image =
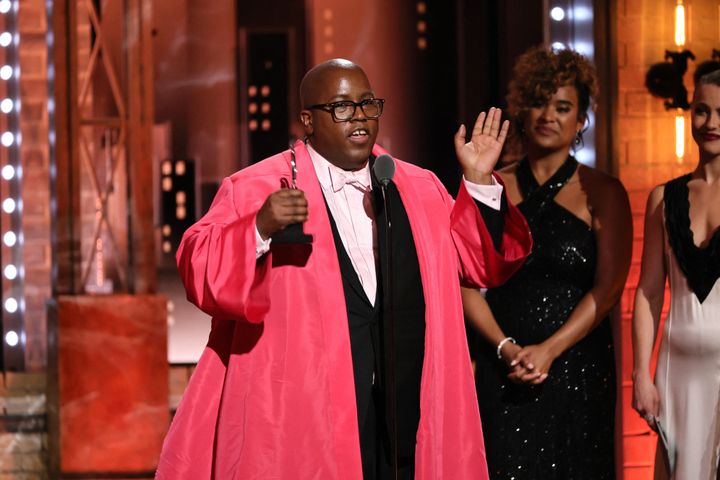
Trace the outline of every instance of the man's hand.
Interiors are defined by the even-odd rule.
[[[294,223],[301,223],[306,221],[308,217],[308,203],[303,191],[296,189],[282,189],[269,195],[257,214],[256,223],[258,231],[264,240],[266,240],[277,232]]]
[[[502,110],[492,107],[487,114],[481,111],[474,126],[470,140],[466,144],[466,131],[465,126],[461,125],[454,138],[455,148],[457,157],[463,169],[463,174],[468,181],[478,184],[492,184],[491,175],[498,160],[509,129],[509,121],[505,121],[500,125]]]

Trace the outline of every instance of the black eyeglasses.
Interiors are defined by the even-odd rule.
[[[376,119],[380,117],[383,111],[384,99],[376,98],[371,98],[359,102],[347,101],[341,101],[324,104],[318,104],[305,107],[308,109],[318,109],[330,112],[335,122],[343,122],[350,121],[355,115],[357,107],[360,107],[364,115],[369,119]]]

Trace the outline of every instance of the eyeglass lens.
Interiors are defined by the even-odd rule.
[[[339,120],[349,120],[354,116],[357,106],[360,106],[365,116],[371,118],[375,118],[380,116],[382,109],[382,102],[376,99],[368,100],[359,103],[349,102],[343,102],[339,103],[334,106],[334,115]]]

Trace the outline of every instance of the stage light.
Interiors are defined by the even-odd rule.
[[[2,178],[6,179],[4,180],[9,180],[13,179],[16,173],[15,168],[11,165],[6,165],[2,168],[1,172]]]
[[[18,277],[17,276],[17,268],[12,264],[10,264],[5,267],[3,271],[5,278],[9,280],[13,280]]]
[[[0,141],[5,147],[9,147],[13,144],[15,140],[15,136],[12,132],[6,131],[0,137]]]
[[[185,174],[186,170],[186,164],[184,161],[180,160],[176,162],[175,167],[175,174],[178,176],[182,176]]]
[[[578,41],[574,43],[574,50],[583,55],[588,57],[592,57],[594,53],[593,43],[589,41]]]
[[[577,22],[591,21],[593,18],[593,14],[592,9],[584,6],[576,6],[572,9],[572,13],[571,17]]]
[[[12,112],[14,104],[11,98],[4,98],[0,103],[0,110],[4,113],[8,114],[8,113]]]
[[[10,329],[5,336],[5,340],[8,345],[12,347],[16,346],[19,342],[19,338],[18,334],[14,331]]]
[[[5,80],[9,80],[12,76],[13,72],[13,68],[9,65],[5,65],[0,68],[0,79]]]
[[[12,231],[7,231],[3,236],[3,240],[4,244],[8,247],[12,247],[16,244],[17,240],[17,235]]]
[[[2,122],[3,127],[0,131],[0,151],[4,160],[0,169],[1,180],[9,184],[3,184],[0,211],[4,215],[8,214],[7,225],[4,217],[0,244],[4,250],[2,273],[4,278],[2,307],[5,314],[1,326],[4,332],[3,341],[11,347],[20,346],[24,344],[24,318],[25,302],[24,297],[23,230],[22,170],[20,153],[16,146],[21,143],[20,122],[20,86],[17,81],[21,73],[18,48],[21,40],[18,29],[18,0],[0,0],[0,14],[4,14],[3,22],[4,28],[0,29],[0,48],[3,52],[4,59],[0,65],[0,80],[7,82],[1,87],[5,90],[0,98],[0,116],[5,116]],[[24,366],[24,352],[18,348],[11,354],[7,348],[3,360],[6,369],[15,369],[22,370]],[[4,249],[8,249],[6,257]]]
[[[595,155],[595,151],[590,149],[579,149],[574,155],[577,161],[585,165],[594,166],[596,160]]]
[[[9,298],[5,300],[4,306],[6,311],[11,314],[16,312],[18,308],[18,303],[16,299],[12,297]]]
[[[2,208],[4,212],[10,214],[14,212],[16,208],[16,204],[15,200],[11,198],[6,198],[2,203]]]
[[[678,162],[682,162],[684,155],[685,131],[685,121],[684,114],[682,109],[678,109],[675,119],[675,154],[677,158]]]
[[[675,40],[676,46],[680,48],[684,46],[686,41],[685,16],[685,8],[681,0],[679,0],[676,6],[675,11]]]
[[[551,9],[550,14],[551,18],[556,21],[562,21],[565,17],[565,12],[563,8],[559,7],[555,7]]]

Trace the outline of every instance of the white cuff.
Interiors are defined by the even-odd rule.
[[[472,198],[496,210],[500,211],[501,200],[503,192],[503,186],[496,181],[494,176],[491,175],[492,180],[492,184],[488,185],[475,184],[469,181],[463,176],[463,181],[468,192]]]
[[[271,238],[264,240],[260,234],[256,226],[255,230],[256,242],[256,259],[258,259],[268,252],[270,250]]]

